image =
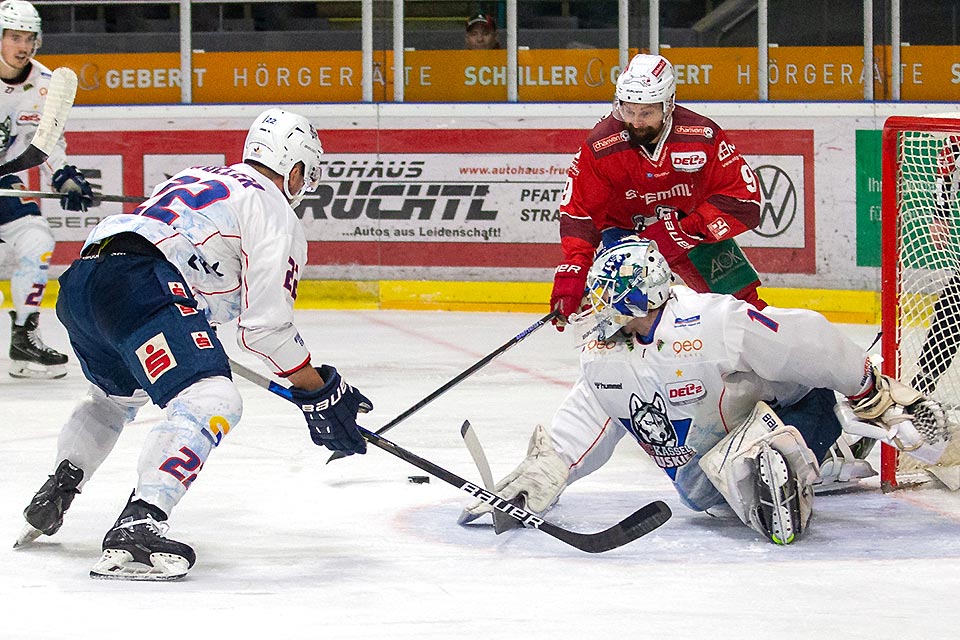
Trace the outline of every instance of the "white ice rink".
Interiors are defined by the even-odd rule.
[[[803,541],[782,549],[764,541],[734,519],[716,519],[684,509],[665,475],[626,437],[609,465],[569,489],[547,519],[577,531],[599,531],[653,499],[665,499],[675,514],[662,528],[622,548],[599,555],[585,554],[535,530],[516,530],[497,537],[489,526],[459,527],[455,521],[467,496],[437,479],[421,486],[407,481],[421,471],[373,447],[367,454],[325,465],[328,452],[311,444],[301,413],[290,404],[244,381],[238,382],[245,399],[244,421],[221,444],[171,518],[171,537],[193,544],[199,560],[185,580],[173,583],[98,582],[87,577],[107,528],[113,523],[133,486],[140,442],[160,411],[149,406],[121,438],[114,452],[74,503],[59,533],[18,551],[10,548],[22,526],[22,509],[53,468],[58,429],[86,384],[74,360],[65,379],[49,382],[18,381],[0,374],[0,542],[0,640],[173,638],[469,639],[532,638],[891,639],[958,638],[960,625],[960,497],[932,488],[881,495],[875,481],[852,493],[817,497],[813,524]],[[375,410],[360,422],[377,429],[535,321],[535,314],[365,311],[297,311],[301,330],[317,361],[329,362],[375,402]],[[522,459],[529,434],[537,421],[547,423],[576,374],[573,338],[545,327],[389,432],[394,442],[462,476],[479,479],[458,432],[464,418],[472,421],[498,479]],[[66,352],[67,340],[51,310],[44,310],[41,329],[48,344]],[[873,339],[874,327],[847,328],[864,346]],[[8,331],[0,330],[0,365],[5,371]]]

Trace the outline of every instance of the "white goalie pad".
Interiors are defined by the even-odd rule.
[[[766,446],[779,452],[795,475],[800,486],[800,505],[801,529],[805,528],[812,511],[812,485],[820,478],[819,466],[813,453],[805,443],[800,433],[792,426],[784,425],[774,411],[764,402],[758,402],[752,413],[741,426],[731,432],[701,458],[699,465],[743,523],[765,535],[766,531],[759,529],[752,516],[760,500],[757,487],[757,461]]]

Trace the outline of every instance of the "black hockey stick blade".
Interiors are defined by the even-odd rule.
[[[497,357],[558,316],[560,312],[555,310],[538,320],[532,325],[528,327],[492,352],[456,376],[408,409],[377,430],[376,434],[381,435],[394,427],[407,418],[421,409],[444,393],[470,376],[474,373],[488,364]],[[327,461],[328,465],[332,461],[345,457],[339,453],[335,453]]]
[[[435,477],[489,504],[494,508],[520,521],[524,526],[538,529],[569,545],[589,553],[599,553],[617,548],[651,532],[666,522],[673,515],[668,506],[661,501],[655,501],[643,507],[612,527],[594,534],[586,534],[570,531],[546,521],[537,515],[513,504],[492,492],[469,481],[403,448],[375,433],[360,427],[360,433],[371,444],[417,467]],[[239,376],[267,390],[288,400],[291,396],[289,389],[230,359],[231,370]]]
[[[666,522],[673,513],[663,501],[655,501],[643,507],[615,525],[601,532],[589,534],[574,532],[555,525],[484,488],[476,485],[372,432],[360,428],[361,433],[368,442],[423,470],[437,478],[489,504],[494,508],[518,520],[524,527],[535,528],[567,544],[587,553],[600,553],[620,547],[654,530]]]
[[[461,436],[471,457],[474,461],[486,489],[491,492],[495,492],[495,487],[487,458],[476,434],[469,421],[465,420],[461,427]],[[518,520],[510,517],[495,508],[492,512],[494,532],[498,535],[521,526]],[[525,509],[525,500],[522,494],[511,500],[510,503]]]
[[[0,165],[0,176],[15,173],[38,166],[46,160],[48,155],[36,147],[31,144],[19,155],[10,161]]]

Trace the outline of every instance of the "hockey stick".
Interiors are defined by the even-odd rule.
[[[480,369],[497,357],[549,322],[558,315],[559,311],[552,311],[515,336],[495,350],[465,370],[405,411],[377,430],[375,434],[380,435],[388,431],[395,426]],[[333,461],[344,457],[342,453],[336,452],[327,460],[328,464]]]
[[[78,83],[76,74],[69,67],[61,67],[53,71],[40,120],[35,134],[28,147],[18,156],[0,166],[0,175],[15,173],[41,165],[52,152],[63,134],[68,114],[73,105]]]
[[[0,197],[41,198],[60,199],[62,194],[55,192],[37,191],[13,189],[0,189]],[[146,198],[135,196],[111,195],[106,194],[94,193],[92,196],[94,202],[142,203]]]
[[[672,514],[668,506],[661,501],[655,501],[644,506],[620,522],[603,531],[590,534],[577,533],[557,526],[483,488],[476,485],[372,432],[360,427],[360,433],[371,444],[413,465],[447,483],[489,504],[494,508],[520,521],[525,526],[535,528],[569,545],[589,553],[599,553],[620,547],[654,530],[666,522]],[[290,399],[289,389],[232,360],[230,364],[232,371],[241,377],[285,399]]]
[[[461,436],[468,450],[478,469],[485,488],[492,493],[496,490],[487,458],[478,438],[469,421],[465,420],[461,428]],[[508,517],[501,511],[494,509],[492,513],[495,534],[499,535],[509,530],[521,526],[518,520]],[[522,508],[526,506],[521,495],[510,502]]]

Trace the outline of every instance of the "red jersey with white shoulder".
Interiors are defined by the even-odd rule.
[[[678,105],[673,113],[669,131],[652,151],[631,141],[623,122],[609,114],[596,125],[573,159],[560,206],[560,234],[565,256],[569,260],[578,254],[592,258],[593,251],[600,244],[600,231],[609,228],[642,230],[671,211],[683,212],[682,225],[686,232],[703,237],[705,242],[715,242],[732,238],[758,225],[760,220],[760,193],[756,176],[720,127],[711,120]]]

